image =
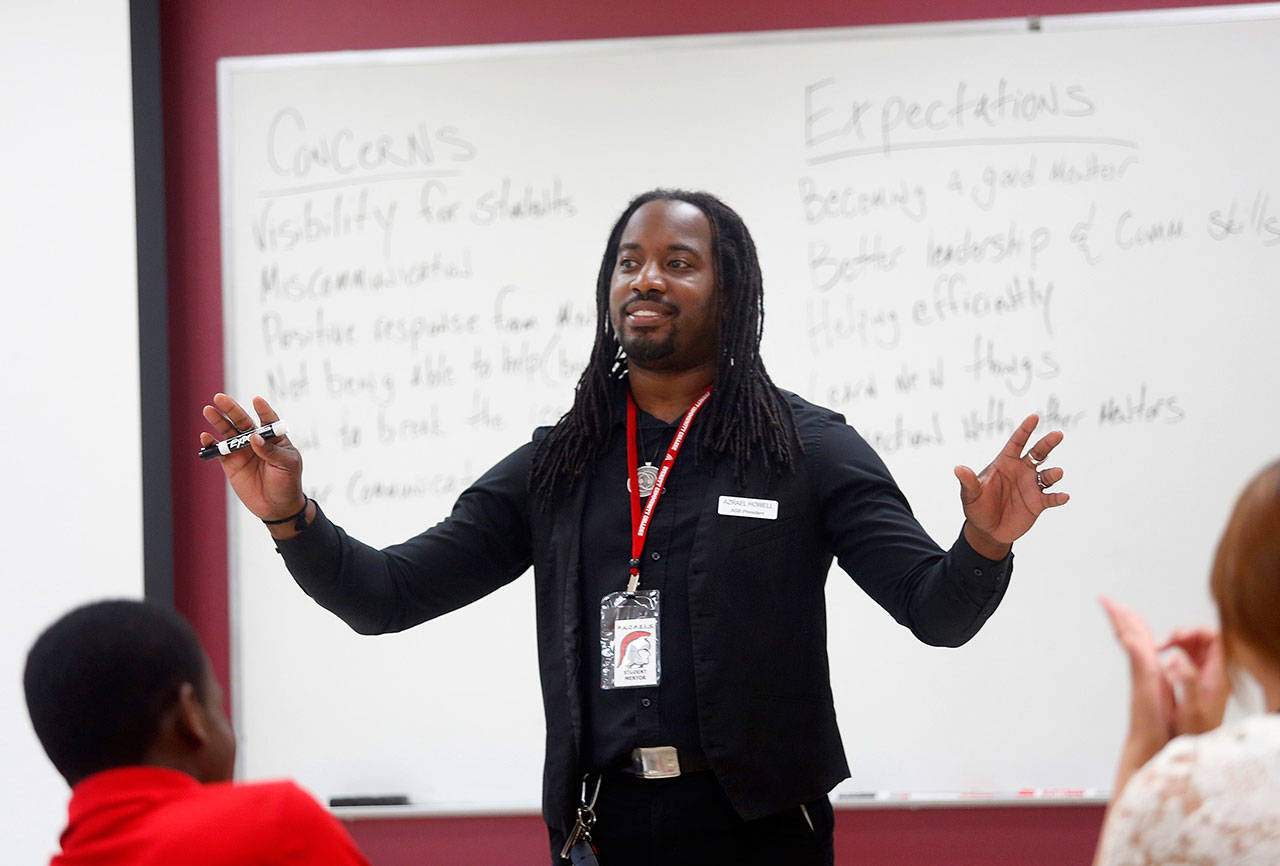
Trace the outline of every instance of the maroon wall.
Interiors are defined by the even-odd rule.
[[[223,683],[229,682],[229,650],[225,487],[216,468],[191,458],[203,423],[199,409],[223,383],[215,60],[225,56],[864,25],[1152,8],[1156,4],[1139,0],[1047,0],[1039,5],[1011,0],[935,0],[929,5],[867,0],[860,4],[820,0],[794,6],[774,0],[663,0],[581,3],[570,0],[441,0],[431,3],[408,0],[308,0],[170,0],[161,4],[167,204],[176,605],[197,627]],[[843,811],[837,815],[838,862],[938,864],[1060,864],[1087,863],[1102,815],[1099,808],[1055,807],[975,810]],[[506,817],[355,822],[350,826],[377,866],[414,863],[503,864],[538,862],[546,850],[545,835],[537,819]],[[1166,0],[1161,6],[1199,6],[1188,0]]]
[[[863,866],[1048,866],[1080,866],[1090,863],[1102,818],[1102,807],[1015,807],[970,809],[865,809],[836,811],[836,863]],[[541,866],[549,861],[546,830],[539,817],[425,819],[366,819],[346,824],[374,866],[408,866],[412,864],[447,864],[451,866]]]

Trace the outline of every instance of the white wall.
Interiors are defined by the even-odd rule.
[[[54,852],[65,817],[66,786],[46,759],[30,727],[20,686],[25,653],[40,630],[64,611],[86,599],[142,595],[142,529],[140,459],[136,442],[139,418],[136,259],[129,16],[128,0],[6,0],[0,7],[0,111],[5,131],[0,140],[0,296],[0,403],[6,416],[0,428],[5,495],[2,507],[4,604],[0,605],[0,763],[6,779],[0,787],[0,833],[7,863],[37,863]]]

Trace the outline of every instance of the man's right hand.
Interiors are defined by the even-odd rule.
[[[237,450],[218,459],[234,492],[251,513],[263,520],[281,520],[296,514],[308,505],[301,483],[302,460],[300,453],[292,444],[287,435],[267,440],[257,434],[251,437],[250,448]],[[260,424],[234,400],[219,392],[203,410],[203,415],[217,435],[202,431],[199,438],[202,447],[278,420],[279,416],[262,397],[255,397],[252,403]],[[270,527],[277,538],[291,536],[297,533],[291,522]],[[308,520],[314,515],[308,512]]]

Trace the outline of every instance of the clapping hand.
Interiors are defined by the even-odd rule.
[[[1176,735],[1206,732],[1221,724],[1229,689],[1220,636],[1212,629],[1202,627],[1178,629],[1161,645],[1156,644],[1145,620],[1132,610],[1103,596],[1100,601],[1109,617],[1117,639],[1129,657],[1131,678],[1130,726],[1121,760],[1115,791],[1120,792],[1128,778],[1156,754]],[[1173,650],[1162,663],[1159,653]]]
[[[1175,735],[1205,733],[1221,724],[1230,690],[1221,635],[1215,630],[1204,626],[1176,629],[1165,642],[1158,647],[1158,651],[1172,650],[1164,664],[1165,677],[1173,687],[1175,698],[1173,725]]]

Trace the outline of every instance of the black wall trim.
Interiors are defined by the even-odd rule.
[[[164,157],[159,18],[159,0],[132,0],[130,7],[135,170],[140,367],[144,588],[146,598],[170,606],[174,604],[172,491],[167,280],[164,185]]]

